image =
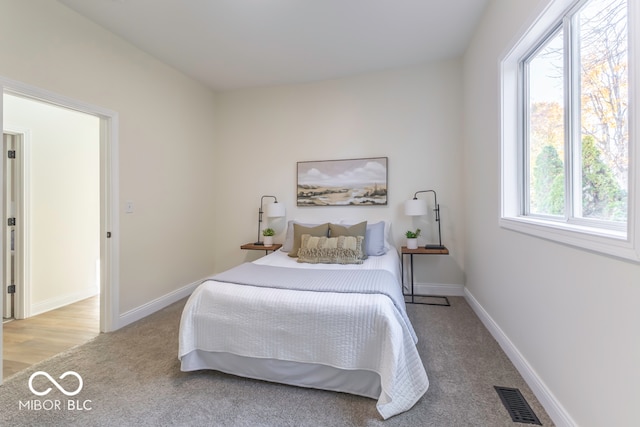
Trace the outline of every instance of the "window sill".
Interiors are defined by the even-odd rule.
[[[503,228],[560,243],[603,254],[636,262],[640,262],[640,255],[631,240],[627,238],[626,233],[610,230],[606,230],[539,219],[538,218],[520,217],[502,217],[499,224]]]

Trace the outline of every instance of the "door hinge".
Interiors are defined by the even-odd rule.
[[[8,158],[11,159],[15,159],[16,157],[16,151],[14,150],[9,150],[8,153]]]
[[[16,291],[16,286],[14,285],[9,285],[7,289],[7,292],[10,294],[14,294]]]
[[[110,238],[111,238],[111,232],[109,232],[111,231],[107,232],[107,236],[105,237]]]
[[[16,224],[16,218],[8,218],[8,226],[15,226]]]

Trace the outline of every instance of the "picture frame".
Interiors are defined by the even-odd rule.
[[[374,157],[369,158],[311,161],[305,161],[297,162],[297,206],[387,206],[388,178],[388,157]]]

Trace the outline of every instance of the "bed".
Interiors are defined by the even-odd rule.
[[[406,313],[399,274],[400,261],[396,250],[389,245],[385,233],[381,249],[379,239],[372,237],[373,224],[366,225],[366,235],[360,222],[360,236],[335,236],[351,248],[361,246],[360,261],[339,259],[337,263],[327,263],[326,253],[336,254],[334,237],[312,236],[306,233],[314,226],[294,224],[294,233],[290,222],[283,250],[276,251],[250,263],[245,263],[212,277],[199,285],[188,300],[181,317],[179,343],[179,356],[182,371],[210,369],[245,377],[293,385],[355,394],[377,400],[376,407],[383,420],[409,410],[427,390],[429,383],[424,367],[416,348],[417,337]],[[299,257],[292,257],[292,240]],[[319,242],[332,248],[313,248]],[[379,241],[377,250],[370,250],[374,241]],[[339,229],[349,234],[350,225]]]

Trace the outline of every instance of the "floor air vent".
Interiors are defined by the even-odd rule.
[[[518,389],[494,386],[503,403],[514,422],[542,425],[541,423],[521,393]]]

